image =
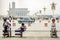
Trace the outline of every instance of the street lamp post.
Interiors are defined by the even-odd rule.
[[[40,10],[39,12],[41,13],[43,11]]]
[[[44,6],[43,11],[44,9],[44,13],[45,15],[46,8]]]
[[[44,6],[43,11],[44,9],[44,15],[45,15],[46,8]],[[44,17],[45,17],[46,16],[44,16]]]
[[[40,9],[39,11],[40,15],[42,12]]]
[[[53,19],[54,17],[54,12],[56,8],[56,4],[54,2],[51,4],[51,8],[53,15]]]

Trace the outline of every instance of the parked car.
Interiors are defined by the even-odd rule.
[[[23,22],[35,22],[35,20],[29,19],[27,18],[25,18],[17,21],[20,23]]]

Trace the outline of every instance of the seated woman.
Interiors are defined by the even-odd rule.
[[[5,36],[9,37],[8,29],[8,25],[7,20],[6,18],[3,19],[4,21],[3,25],[4,29],[4,38]],[[6,36],[6,34],[7,34],[7,35]]]
[[[24,23],[22,23],[20,28],[20,32],[22,32],[26,31],[26,25],[25,27]]]
[[[26,32],[26,25],[25,27],[24,23],[22,23],[20,28],[21,38],[23,33],[25,30]]]

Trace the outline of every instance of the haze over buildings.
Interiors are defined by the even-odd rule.
[[[15,8],[15,2],[12,2],[12,9],[10,3],[9,6],[8,15],[14,17],[27,17],[28,12],[29,14],[28,8]]]
[[[46,7],[47,9],[46,8],[46,13],[45,14],[48,15],[52,15],[51,6],[52,1],[53,2],[57,4],[56,5],[55,15],[60,15],[60,0],[0,0],[0,15],[7,15],[8,13],[7,9],[8,11],[9,9],[9,2],[11,5],[11,2],[15,2],[16,4],[17,5],[14,7],[18,8],[29,8],[27,9],[31,12],[27,15],[32,15],[37,12],[37,11],[42,10],[42,13],[39,15],[44,15],[44,14],[43,8]],[[12,9],[12,6],[11,7]]]

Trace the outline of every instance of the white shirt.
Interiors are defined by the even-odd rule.
[[[56,28],[56,24],[54,23],[52,23],[51,26],[51,28]]]

